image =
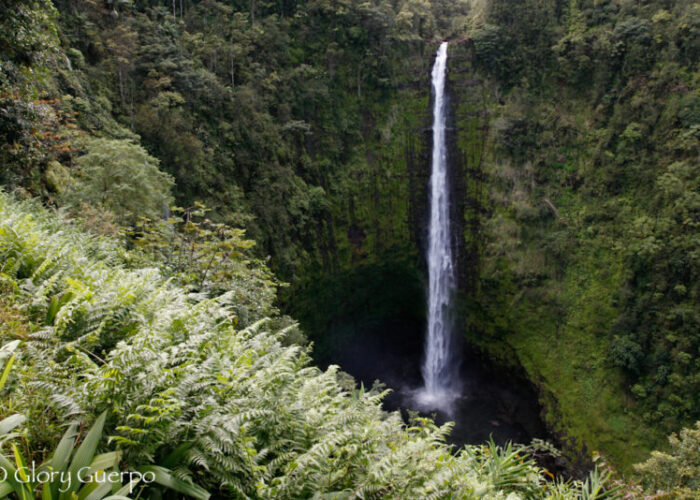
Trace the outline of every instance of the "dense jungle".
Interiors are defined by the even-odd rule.
[[[0,7],[0,497],[53,499],[148,498],[503,498],[700,498],[700,4],[687,0],[5,0]],[[444,86],[451,251],[455,258],[454,331],[464,393],[457,413],[417,411],[406,395],[420,384],[426,332],[431,210],[431,161],[435,144],[431,71],[441,42],[448,42]]]

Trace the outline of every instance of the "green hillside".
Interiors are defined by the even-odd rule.
[[[576,497],[584,486],[556,487],[535,464],[517,457],[543,450],[472,447],[451,454],[442,430],[426,419],[407,424],[380,409],[380,390],[358,389],[344,371],[319,369],[372,337],[410,352],[422,346],[431,145],[430,71],[439,42],[448,40],[448,137],[460,334],[467,348],[494,371],[518,375],[535,390],[545,426],[569,474],[586,476],[595,455],[604,457],[628,495],[677,488],[690,499],[698,487],[691,429],[700,418],[700,98],[700,6],[689,0],[455,1],[433,0],[7,0],[0,12],[0,256],[0,345],[21,339],[3,394],[2,415],[25,414],[28,422],[0,449],[13,462],[12,443],[28,458],[48,459],[70,421],[90,425],[109,409],[99,449],[119,450],[125,468],[157,464],[221,497],[327,498],[468,498],[481,496]],[[681,445],[668,444],[665,436],[685,429]]]

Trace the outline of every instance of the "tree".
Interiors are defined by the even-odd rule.
[[[175,278],[190,291],[206,294],[210,297],[219,297],[227,293],[231,295],[231,306],[237,318],[238,324],[246,326],[276,311],[273,305],[279,283],[263,261],[253,258],[252,248],[256,242],[245,238],[245,231],[212,221],[206,217],[208,210],[197,202],[194,207],[184,209],[174,206],[172,218],[154,222],[144,218],[139,222],[134,235],[135,246],[140,250],[134,263],[148,267],[158,265],[165,276]]]
[[[83,203],[112,212],[120,223],[129,223],[135,221],[138,216],[157,218],[171,201],[170,190],[173,184],[172,177],[158,169],[159,161],[147,153],[142,147],[127,140],[97,138],[89,141],[86,146],[86,153],[77,160],[77,169],[62,194],[66,203],[77,208]]]

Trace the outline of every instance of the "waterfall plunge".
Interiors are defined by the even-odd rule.
[[[424,386],[416,395],[416,400],[419,405],[425,408],[442,410],[451,414],[452,403],[459,395],[456,361],[452,353],[452,300],[455,290],[454,263],[450,241],[449,190],[447,172],[447,153],[445,136],[446,124],[446,114],[444,92],[446,73],[447,51],[447,42],[443,42],[438,50],[432,72],[432,88],[434,95],[434,108],[432,166],[430,185],[430,215],[428,259],[429,280],[428,301],[428,324],[425,348],[425,356],[422,368]]]

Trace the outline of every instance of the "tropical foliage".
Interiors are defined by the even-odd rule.
[[[190,295],[162,278],[156,269],[127,270],[119,266],[122,256],[112,242],[87,236],[32,204],[14,202],[6,195],[0,196],[0,248],[3,282],[11,288],[20,309],[31,319],[32,331],[21,344],[2,412],[25,412],[31,427],[49,427],[82,414],[89,420],[108,409],[110,418],[98,417],[95,430],[103,426],[122,455],[122,464],[133,467],[150,463],[169,466],[180,479],[194,482],[223,495],[253,498],[297,498],[323,493],[344,497],[500,497],[555,498],[585,494],[595,499],[606,496],[596,472],[585,482],[547,487],[544,475],[522,449],[491,445],[467,447],[455,454],[444,441],[449,426],[437,427],[428,419],[418,419],[406,427],[398,413],[386,414],[381,408],[382,393],[362,389],[348,392],[339,385],[336,366],[324,372],[310,365],[305,348],[280,344],[284,331],[269,331],[269,320],[263,319],[243,330],[237,330],[229,307],[230,293],[210,299]],[[34,450],[52,443],[39,443],[29,430],[29,444]]]
[[[256,242],[245,238],[245,231],[214,222],[207,217],[208,210],[199,203],[189,209],[173,208],[173,214],[166,219],[151,220],[143,217],[131,232],[129,241],[140,251],[131,255],[130,265],[154,265],[159,267],[165,276],[174,278],[192,292],[204,294],[209,297],[216,297],[225,294],[231,295],[231,305],[236,315],[239,326],[245,326],[276,311],[275,305],[277,286],[281,285],[263,261],[254,257],[252,250]]]
[[[673,434],[668,438],[671,448],[670,453],[654,451],[646,462],[635,466],[635,471],[640,478],[645,491],[651,494],[664,494],[674,498],[680,498],[695,499],[700,498],[700,422],[697,422],[695,427],[682,430],[679,435]]]
[[[388,331],[410,344],[423,329],[422,295],[429,152],[430,66],[437,41],[449,39],[450,159],[460,304],[465,336],[496,364],[522,369],[538,391],[546,425],[562,438],[566,461],[587,460],[595,448],[627,474],[671,433],[700,419],[700,263],[698,259],[700,99],[698,92],[700,9],[692,0],[472,0],[248,0],[5,0],[0,11],[0,184],[20,197],[36,197],[95,234],[111,234],[113,239],[88,236],[34,208],[3,198],[0,274],[0,332],[2,340],[23,339],[2,408],[8,418],[21,408],[28,421],[25,455],[45,461],[72,418],[89,425],[108,408],[105,431],[117,441],[128,465],[159,462],[223,495],[306,494],[313,485],[389,496],[389,478],[413,493],[452,470],[473,486],[496,453],[473,447],[456,459],[440,441],[443,433],[424,422],[408,432],[379,410],[377,393],[349,394],[334,386],[334,375],[310,368],[310,354],[323,363],[338,348]],[[306,384],[322,400],[316,417],[294,403]],[[432,470],[404,454],[412,445],[440,461]],[[671,471],[661,489],[686,488],[682,474]],[[299,319],[317,349],[307,352],[301,329],[279,311]],[[232,424],[229,396],[239,398],[244,417]],[[286,443],[272,430],[285,421],[292,440]],[[361,440],[363,425],[386,435]],[[660,457],[651,469],[676,467]],[[353,433],[337,435],[345,418]],[[218,435],[203,432],[226,420]],[[397,477],[416,466],[416,479]],[[269,376],[260,380],[250,366]]]
[[[697,42],[699,12],[695,2],[522,2],[492,1],[472,24],[472,47],[454,47],[452,80],[456,89],[482,74],[486,81],[475,90],[461,90],[456,116],[460,146],[467,162],[465,217],[469,230],[466,247],[474,263],[467,274],[481,276],[468,292],[470,338],[495,354],[512,351],[544,390],[551,424],[575,433],[580,441],[603,451],[614,463],[626,469],[664,442],[663,437],[700,418],[700,343],[698,233],[698,90]]]

